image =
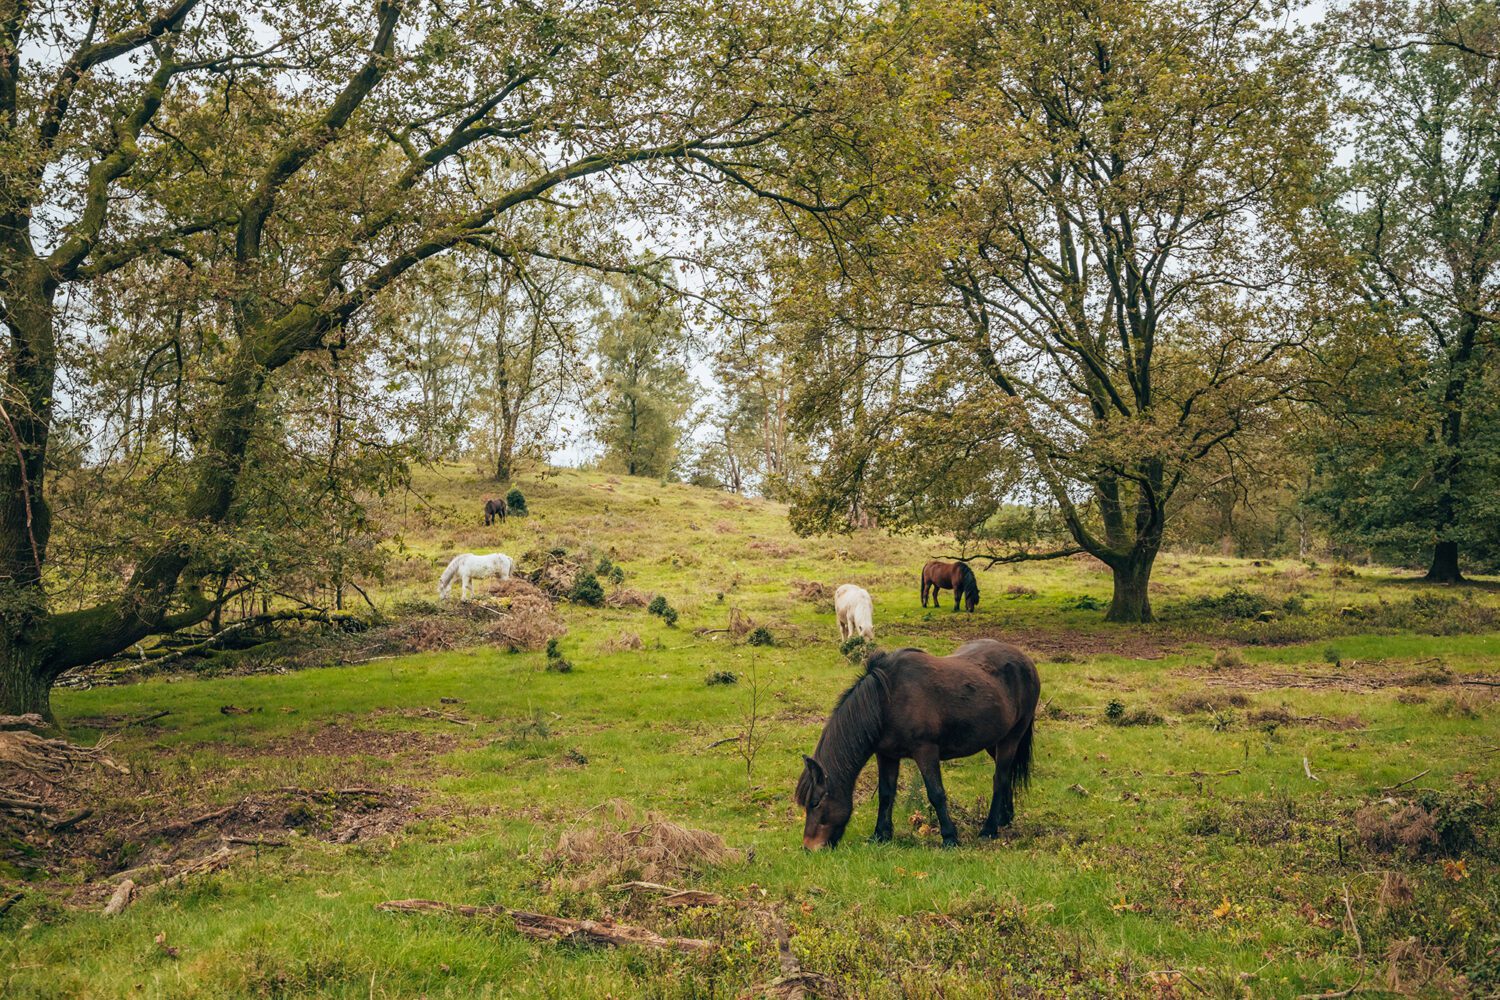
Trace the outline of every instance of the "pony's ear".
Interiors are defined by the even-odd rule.
[[[806,767],[814,781],[819,785],[826,784],[826,776],[822,766],[818,761],[810,756],[804,755],[803,757]]]

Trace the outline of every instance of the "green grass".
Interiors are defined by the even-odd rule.
[[[803,540],[788,535],[782,507],[679,486],[568,471],[522,485],[534,515],[485,530],[477,513],[487,486],[464,469],[446,468],[422,479],[427,501],[396,500],[385,513],[398,554],[377,602],[432,600],[437,570],[455,550],[524,552],[552,546],[610,554],[628,573],[625,586],[664,594],[682,616],[675,629],[643,610],[565,608],[567,675],[545,671],[542,652],[444,651],[275,675],[174,678],[57,694],[54,707],[77,740],[92,741],[89,718],[171,712],[150,727],[122,728],[108,753],[133,773],[99,782],[100,822],[120,823],[118,841],[33,886],[0,921],[0,994],[8,996],[732,996],[777,976],[776,942],[757,914],[774,910],[790,922],[797,957],[851,996],[1162,995],[1283,996],[1399,980],[1420,994],[1500,989],[1494,839],[1462,852],[1467,878],[1445,857],[1377,853],[1360,841],[1353,814],[1410,775],[1454,803],[1491,794],[1499,761],[1492,689],[1452,683],[1468,674],[1497,674],[1500,634],[1435,635],[1384,627],[1387,617],[1409,623],[1414,586],[1389,571],[1362,568],[1353,580],[1299,562],[1165,555],[1152,596],[1165,621],[1152,627],[1113,627],[1074,605],[1082,594],[1108,600],[1109,575],[1080,560],[997,568],[979,576],[984,598],[975,616],[919,607],[915,582],[921,562],[952,544],[874,534]],[[1047,710],[1038,725],[1035,780],[1008,838],[981,846],[974,837],[991,785],[986,757],[950,762],[944,772],[964,846],[947,852],[910,821],[930,812],[909,761],[903,769],[895,844],[865,844],[874,817],[873,775],[866,776],[844,847],[806,855],[790,791],[834,698],[852,679],[830,611],[791,596],[797,580],[861,583],[875,595],[878,642],[946,650],[967,634],[1012,634],[1038,653]],[[411,789],[417,818],[402,829],[344,845],[289,833],[287,847],[249,852],[228,869],[149,894],[116,919],[98,915],[123,859],[151,850],[126,819],[192,815],[267,788],[359,785]],[[611,799],[717,834],[754,857],[678,876],[677,882],[722,893],[737,905],[675,914],[603,889],[564,887],[550,853],[564,831],[600,822]],[[378,901],[414,896],[625,920],[718,943],[711,958],[588,949],[526,940],[503,922],[376,912]],[[1188,602],[1237,586],[1307,606],[1267,624],[1189,614]],[[410,753],[305,753],[327,729],[410,734]],[[1437,631],[1494,609],[1498,595],[1481,585],[1419,621]],[[743,728],[753,676],[758,683],[761,744],[749,774],[734,745],[710,746]],[[724,631],[732,608],[773,633],[772,647],[737,645]],[[1239,693],[1248,703],[1205,712],[1184,705],[1183,695]],[[1109,701],[1159,717],[1158,725],[1117,726],[1104,717]],[[1380,903],[1387,871],[1407,879],[1413,900]],[[418,707],[460,713],[475,725],[399,714]],[[643,639],[640,651],[605,652],[610,640],[629,630]],[[1240,646],[1245,666],[1212,667],[1216,649]],[[1254,722],[1272,710],[1333,721]],[[718,669],[741,675],[737,685],[705,685]]]

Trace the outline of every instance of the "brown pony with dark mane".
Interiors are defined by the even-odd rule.
[[[507,515],[507,505],[504,499],[488,498],[484,506],[484,525],[492,526],[497,519],[503,521]]]
[[[892,810],[897,790],[901,758],[915,759],[938,819],[944,847],[957,846],[957,832],[949,814],[939,761],[988,752],[994,759],[993,795],[989,813],[978,835],[991,839],[1014,818],[1014,786],[1029,783],[1034,721],[1041,684],[1033,661],[1017,647],[986,638],[965,643],[945,658],[909,648],[875,655],[869,662],[865,673],[838,699],[812,756],[806,756],[794,801],[806,811],[803,844],[808,850],[837,846],[852,815],[855,780],[872,755],[878,759],[879,807],[872,841],[883,842],[892,839]]]
[[[954,593],[954,612],[958,610],[962,599],[966,610],[972,613],[979,602],[979,591],[974,573],[966,562],[945,563],[932,560],[923,567],[921,582],[921,601],[924,608],[928,606],[928,594],[931,587],[933,605],[937,607],[940,601],[939,592],[944,589],[952,589]]]

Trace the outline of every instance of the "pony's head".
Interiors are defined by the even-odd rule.
[[[837,847],[853,813],[852,794],[845,796],[832,789],[826,772],[818,760],[810,756],[804,756],[804,768],[794,794],[794,800],[806,813],[803,842],[804,849],[811,850]]]
[[[976,577],[969,565],[965,561],[958,564],[961,578],[960,585],[966,610],[971,612],[978,606],[980,595]]]

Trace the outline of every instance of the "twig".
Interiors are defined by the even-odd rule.
[[[646,929],[605,920],[576,920],[509,908],[502,905],[476,906],[423,899],[390,900],[376,905],[377,910],[399,912],[437,912],[469,917],[510,917],[520,933],[534,938],[616,946],[630,944],[666,950],[705,953],[713,949],[713,943],[708,940],[678,937],[664,937]]]
[[[1363,957],[1363,948],[1362,937],[1359,931],[1353,912],[1346,882],[1341,884],[1347,920],[1356,941],[1358,958],[1362,961]]]
[[[1430,768],[1410,777],[1391,786],[1387,786],[1381,789],[1382,792],[1389,792],[1415,781],[1430,773]]]
[[[61,832],[69,829],[93,815],[93,808],[83,808],[71,816],[52,824],[51,828],[53,832]]]
[[[145,724],[170,714],[170,710],[161,710],[154,713],[124,723],[120,728],[127,728]]]
[[[287,846],[287,841],[245,838],[234,836],[223,836],[223,844],[256,847],[268,847],[281,848]]]
[[[1308,779],[1317,782],[1322,780],[1312,773],[1308,757],[1304,756],[1302,760],[1305,774]]]
[[[715,741],[704,748],[705,750],[711,750],[723,745],[737,742],[742,738],[741,734],[721,739]]]

